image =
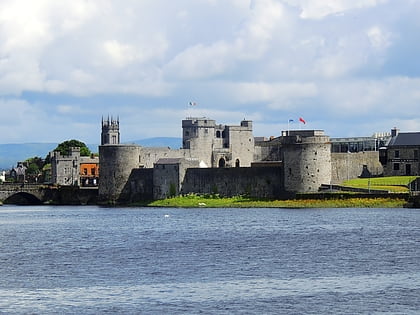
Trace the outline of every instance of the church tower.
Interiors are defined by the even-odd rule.
[[[113,144],[120,144],[119,120],[120,119],[114,120],[111,116],[111,119],[108,117],[107,121],[102,118],[102,124],[101,141],[101,145]]]

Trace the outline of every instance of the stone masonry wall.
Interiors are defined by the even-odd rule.
[[[118,200],[118,202],[123,203],[131,203],[141,201],[153,200],[153,169],[149,168],[148,169],[142,168],[138,168],[132,170],[126,184],[123,188]]]
[[[193,168],[187,169],[181,191],[182,194],[194,193],[207,194],[219,194],[222,196],[248,195],[254,197],[263,197],[272,198],[279,197],[284,193],[283,180],[283,171],[281,167],[255,167],[251,168],[217,168],[205,169]]]
[[[322,184],[330,184],[331,178],[331,146],[328,141],[329,137],[325,136],[307,137],[295,137],[291,136],[286,138],[284,145],[284,181],[285,189],[290,192],[317,192]]]
[[[139,168],[140,145],[119,145],[107,145],[99,146],[99,161],[101,169],[100,168],[99,183],[99,190],[98,197],[100,202],[115,202],[120,199],[120,195],[127,183],[133,169]]]
[[[347,153],[332,153],[331,156],[331,184],[341,184],[344,180],[356,178],[360,176],[363,170],[363,165],[366,165],[372,176],[376,176],[383,173],[383,168],[379,160],[379,155],[378,151],[363,151],[365,152]]]

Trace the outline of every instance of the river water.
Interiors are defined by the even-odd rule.
[[[228,209],[104,208],[93,206],[74,207],[34,206],[13,206],[5,205],[0,208],[0,313],[45,314],[259,314],[420,314],[420,209]]]

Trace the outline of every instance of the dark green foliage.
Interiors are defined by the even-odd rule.
[[[31,158],[30,158],[25,161],[27,164],[27,171],[26,169],[27,174],[30,174],[34,175],[40,173],[40,169],[41,171],[44,165],[44,160],[40,157],[33,157]]]
[[[70,149],[72,147],[79,147],[80,149],[80,155],[83,156],[90,156],[91,154],[90,150],[89,149],[86,145],[86,144],[80,141],[74,139],[72,140],[68,140],[61,143],[60,143],[54,151],[58,151],[62,155],[69,155]]]

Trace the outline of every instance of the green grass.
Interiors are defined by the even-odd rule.
[[[381,190],[387,190],[391,192],[409,192],[408,184],[417,178],[417,176],[391,176],[393,177],[388,177],[364,178],[360,178],[348,180],[343,182],[342,186],[358,188],[362,188],[376,190],[374,189]]]
[[[152,201],[146,205],[150,207],[169,207],[192,208],[204,207],[207,208],[384,208],[389,207],[398,208],[403,207],[406,202],[404,199],[382,198],[347,198],[341,199],[338,195],[336,199],[302,199],[280,200],[271,200],[257,199],[238,196],[239,197],[222,198],[216,195],[212,196],[189,195],[187,196],[181,196],[160,200]]]

